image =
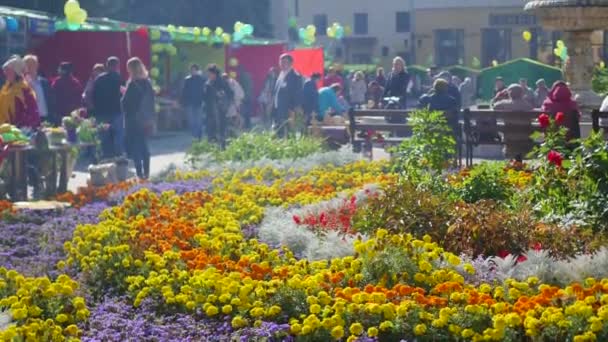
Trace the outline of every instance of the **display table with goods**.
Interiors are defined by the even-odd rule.
[[[27,154],[32,148],[30,145],[28,136],[31,132],[21,130],[13,125],[8,124],[4,124],[0,126],[0,146],[5,157],[5,163],[0,162],[0,174],[4,179],[4,185],[11,200],[20,200],[27,199]]]

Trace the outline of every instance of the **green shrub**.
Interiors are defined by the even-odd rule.
[[[486,162],[476,165],[465,173],[464,177],[460,180],[453,182],[453,191],[459,198],[468,203],[474,203],[481,200],[488,200],[503,201],[508,199],[513,192],[512,187],[509,183],[504,168],[505,164],[497,162]]]
[[[263,159],[279,160],[282,159],[298,159],[326,149],[325,141],[319,138],[306,136],[281,139],[271,132],[252,132],[248,133],[244,133],[238,137],[229,141],[224,151],[217,146],[204,141],[194,143],[187,154],[187,159],[190,164],[194,164],[203,158],[210,157],[216,162],[237,161],[253,161]]]
[[[397,172],[402,174],[404,178],[415,181],[419,181],[429,174],[435,175],[439,174],[450,165],[449,161],[454,155],[456,151],[456,143],[451,129],[443,112],[424,110],[419,110],[410,114],[408,122],[412,128],[412,136],[404,141],[396,148],[391,151],[393,154],[392,171]]]

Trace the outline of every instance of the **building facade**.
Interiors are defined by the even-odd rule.
[[[411,53],[412,7],[413,3],[409,0],[379,0],[375,1],[363,0],[284,0],[288,5],[289,16],[296,18],[299,26],[304,27],[313,23],[317,29],[317,41],[327,47],[326,52],[330,54],[332,59],[346,63],[358,64],[377,63],[396,55],[400,55],[410,61],[414,61]],[[326,29],[335,22],[351,29],[352,34],[339,41],[332,40],[326,37]]]
[[[554,48],[557,41],[563,38],[560,32],[544,31],[534,15],[523,11],[525,0],[333,0],[271,0],[273,5],[273,22],[276,38],[287,39],[288,18],[296,18],[299,28],[313,23],[317,28],[317,43],[325,46],[329,59],[345,63],[358,64],[369,63],[389,65],[392,58],[397,55],[404,57],[409,64],[446,66],[460,64],[473,67],[486,67],[492,65],[493,61],[500,63],[517,58],[528,57],[550,64],[555,64]],[[593,37],[593,46],[596,62],[608,58],[608,35],[598,31]],[[328,39],[325,34],[326,28],[336,22],[351,28],[353,33],[340,41]],[[524,31],[531,31],[532,41],[526,42],[522,36]]]

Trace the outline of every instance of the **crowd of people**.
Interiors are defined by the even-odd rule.
[[[84,86],[73,74],[73,66],[68,61],[59,65],[56,77],[48,79],[40,75],[38,58],[32,54],[21,58],[15,55],[3,64],[5,82],[0,90],[0,124],[8,123],[35,131],[43,125],[60,126],[63,118],[84,107],[86,115],[94,117],[105,129],[99,133],[102,159],[118,158],[125,155],[134,161],[139,178],[148,178],[150,173],[150,156],[148,138],[153,128],[155,105],[155,93],[146,68],[139,58],[131,58],[127,63],[128,77],[126,83],[120,74],[121,62],[117,57],[109,57],[105,63],[94,64],[90,77]],[[260,95],[257,99],[262,126],[274,129],[280,137],[285,137],[292,128],[297,113],[302,113],[307,128],[313,122],[323,123],[334,117],[341,117],[351,108],[382,108],[407,109],[415,107],[454,113],[448,116],[448,122],[456,128],[459,110],[475,104],[476,89],[471,78],[460,79],[446,71],[430,68],[427,82],[421,83],[408,73],[405,61],[399,57],[394,58],[390,72],[386,73],[379,67],[373,75],[358,71],[343,76],[336,68],[329,68],[324,78],[317,72],[306,79],[295,70],[293,56],[282,54],[277,66],[270,69]],[[228,138],[251,127],[251,115],[254,111],[250,84],[245,86],[235,77],[222,72],[217,65],[211,64],[204,69],[193,63],[182,87],[179,102],[186,116],[192,137],[196,140],[205,138],[224,147]],[[526,111],[538,109],[553,113],[562,111],[567,117],[566,123],[573,137],[580,136],[578,107],[567,84],[558,81],[549,89],[542,79],[536,81],[534,90],[529,87],[526,78],[507,86],[502,78],[497,77],[491,107],[503,111]]]
[[[87,108],[78,115],[93,117],[106,129],[99,131],[102,159],[113,159],[126,155],[134,161],[137,177],[148,178],[150,173],[150,154],[147,140],[150,133],[155,105],[155,94],[145,66],[138,57],[131,58],[127,63],[128,79],[126,84],[120,74],[120,60],[115,57],[108,58],[105,64],[96,64],[85,87],[81,83],[73,74],[72,63],[66,62],[59,64],[57,75],[52,81],[39,74],[39,61],[35,55],[28,55],[24,57],[12,56],[3,65],[4,83],[0,91],[0,124],[11,124],[34,134],[41,131],[43,126],[61,126],[63,118],[82,108]]]

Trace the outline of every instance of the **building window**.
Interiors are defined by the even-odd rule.
[[[328,23],[327,16],[326,14],[321,14],[317,15],[314,15],[313,20],[313,22],[316,27],[316,29],[317,35],[321,36],[325,36],[326,34],[327,27]]]
[[[410,32],[410,13],[408,12],[397,12],[396,15],[396,32],[401,33],[405,33]]]
[[[354,16],[354,33],[358,35],[367,35],[368,33],[368,14],[366,13],[355,13]]]
[[[338,58],[342,58],[343,56],[343,49],[341,47],[337,47],[335,51],[335,57]]]
[[[501,63],[510,60],[512,55],[511,50],[512,43],[511,42],[511,37],[512,33],[511,29],[482,29],[482,60],[483,66],[490,66],[494,60]]]
[[[534,15],[524,14],[489,14],[489,25],[492,26],[534,26],[537,24],[537,20]]]
[[[460,60],[464,59],[464,30],[460,29],[440,29],[434,31],[435,43],[435,63],[439,66],[446,66],[457,65]]]
[[[388,57],[389,55],[389,47],[387,46],[383,46],[381,51],[382,57]]]
[[[372,58],[370,54],[368,53],[354,53],[352,56],[352,63],[357,64],[369,64],[372,62]]]

